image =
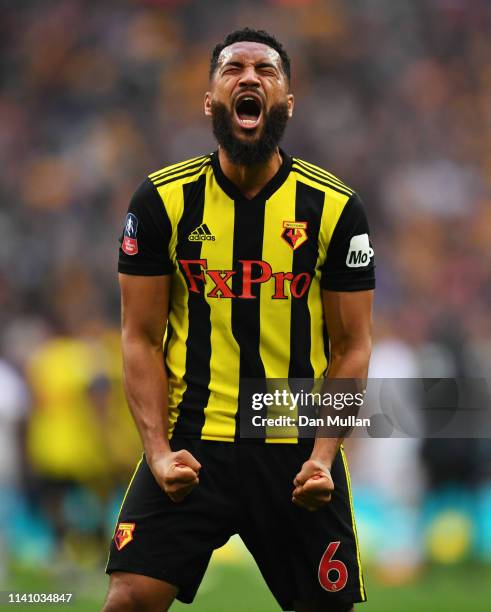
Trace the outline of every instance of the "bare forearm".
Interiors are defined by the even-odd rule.
[[[351,349],[343,353],[333,355],[327,375],[328,379],[346,379],[353,380],[353,387],[358,387],[361,381],[366,379],[368,372],[368,367],[370,355],[370,347]],[[344,439],[344,436],[336,437],[327,437],[324,436],[316,438],[311,458],[320,461],[330,467]],[[352,392],[358,392],[360,389],[353,388]]]
[[[140,339],[127,337],[123,334],[124,383],[127,399],[134,419],[142,440],[146,456],[151,461],[153,457],[164,454],[170,450],[168,440],[168,380],[161,346],[154,346]]]

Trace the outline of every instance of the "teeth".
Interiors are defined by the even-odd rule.
[[[246,96],[244,97],[239,99],[239,102],[246,101],[253,101],[259,103],[256,98],[254,98],[250,96]]]

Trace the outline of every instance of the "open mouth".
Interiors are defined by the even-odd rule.
[[[262,106],[260,101],[254,97],[245,95],[238,100],[235,106],[235,110],[238,121],[242,128],[253,129],[259,124],[262,112]]]

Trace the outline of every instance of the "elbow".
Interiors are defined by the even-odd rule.
[[[359,340],[355,343],[344,343],[339,346],[331,346],[329,369],[331,371],[343,371],[347,377],[358,377],[362,378],[366,377],[372,349],[372,343],[370,337],[361,341]]]
[[[370,336],[362,339],[358,339],[355,341],[347,341],[340,343],[337,345],[331,345],[331,359],[341,359],[356,356],[360,359],[366,360],[368,364],[372,350],[372,341]]]
[[[131,329],[123,327],[121,337],[123,353],[124,354],[131,351],[140,350],[154,351],[161,352],[163,349],[163,337],[146,333],[143,331]]]

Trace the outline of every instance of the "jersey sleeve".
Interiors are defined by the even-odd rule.
[[[153,276],[170,274],[173,270],[173,265],[169,256],[169,244],[172,232],[171,224],[162,201],[153,183],[147,178],[136,191],[131,200],[120,240],[118,271],[125,274]]]
[[[355,193],[350,197],[339,218],[327,250],[326,259],[321,271],[321,288],[336,291],[356,291],[367,290],[375,288],[375,272],[374,253],[369,236],[369,228],[363,204],[359,196]]]

